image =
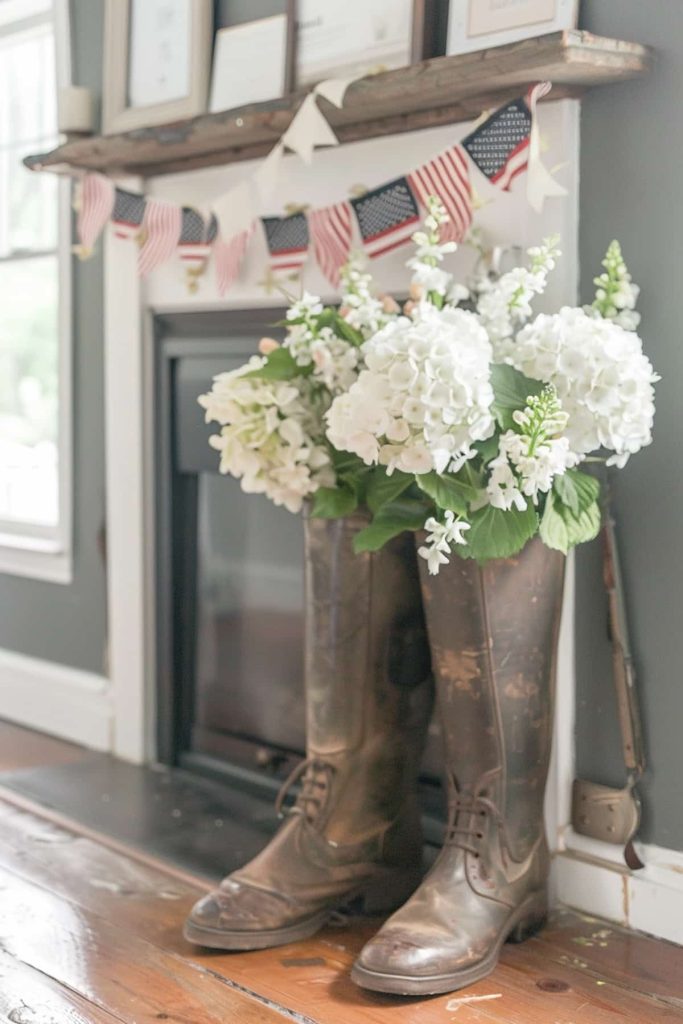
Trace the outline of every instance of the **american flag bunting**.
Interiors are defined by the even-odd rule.
[[[348,202],[341,202],[309,213],[308,219],[310,236],[316,260],[323,273],[335,288],[340,284],[340,268],[348,260],[352,235],[352,217],[351,208]]]
[[[254,224],[251,227],[237,234],[225,242],[220,236],[216,238],[213,244],[217,286],[220,295],[223,296],[231,286],[237,277],[250,239],[254,229]]]
[[[174,255],[180,237],[182,220],[181,208],[176,204],[154,198],[147,198],[142,225],[143,242],[138,255],[138,272],[143,277],[168,260]]]
[[[115,237],[126,239],[135,238],[139,234],[144,215],[146,202],[145,197],[116,187],[112,219]]]
[[[394,180],[350,201],[357,219],[365,250],[371,258],[378,257],[409,241],[419,222],[419,211],[416,199],[406,176]]]
[[[105,225],[112,215],[115,201],[115,188],[111,180],[103,175],[96,173],[86,174],[81,183],[79,206],[77,220],[77,232],[84,255],[89,254]]]
[[[183,207],[180,234],[178,242],[178,253],[182,261],[188,266],[201,267],[209,257],[211,252],[211,247],[218,234],[218,223],[216,218],[213,214],[206,220],[199,211],[190,207]]]
[[[460,145],[456,144],[409,175],[408,179],[421,204],[426,208],[428,198],[433,194],[440,199],[449,216],[449,221],[441,227],[441,240],[459,242],[465,237],[472,221],[472,196],[467,155]]]
[[[489,180],[503,190],[508,190],[514,178],[527,169],[529,157],[529,146],[532,124],[537,101],[548,92],[551,86],[549,82],[543,82],[531,87],[525,96],[512,101],[494,112],[489,118],[462,141],[462,145],[476,165]]]
[[[272,270],[299,271],[307,259],[309,240],[308,222],[305,213],[298,213],[285,217],[265,217],[261,219],[265,234]]]

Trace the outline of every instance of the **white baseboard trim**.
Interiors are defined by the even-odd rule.
[[[622,925],[683,945],[683,853],[647,844],[635,844],[645,868],[632,872],[626,867],[619,847],[585,838],[567,829],[564,836],[564,848],[557,852],[553,865],[552,890],[555,900],[588,914],[609,919]]]
[[[31,728],[101,751],[112,750],[113,716],[109,681],[106,677],[9,651],[0,648],[0,718]]]

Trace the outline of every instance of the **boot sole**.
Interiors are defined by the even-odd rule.
[[[293,924],[279,928],[248,932],[244,931],[215,929],[198,925],[188,919],[184,924],[183,935],[188,942],[204,947],[229,951],[249,951],[282,946],[308,938],[315,934],[339,911],[343,911],[356,902],[360,904],[359,912],[369,915],[384,915],[392,913],[405,903],[420,883],[422,874],[411,873],[391,879],[391,900],[387,900],[387,894],[378,879],[374,879],[371,884],[365,884],[360,888],[347,894],[336,904]]]
[[[542,929],[547,919],[547,901],[544,893],[542,897],[536,895],[529,898],[511,915],[487,957],[472,967],[445,974],[418,977],[376,972],[357,964],[352,967],[351,980],[362,988],[384,993],[408,996],[440,994],[455,991],[473,984],[487,976],[494,970],[498,963],[502,946],[505,941],[522,942]]]

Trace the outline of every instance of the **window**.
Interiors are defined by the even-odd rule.
[[[69,461],[68,402],[70,340],[66,315],[70,299],[68,239],[68,186],[53,175],[32,173],[22,166],[23,156],[55,147],[57,140],[57,6],[64,0],[0,0],[0,571],[20,572],[64,581],[70,526],[67,470]]]

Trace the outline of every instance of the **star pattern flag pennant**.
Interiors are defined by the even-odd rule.
[[[529,143],[532,124],[532,114],[526,97],[519,97],[495,111],[478,127],[461,141],[462,146],[479,169],[491,182],[503,190],[508,190],[515,177],[527,168]]]
[[[114,208],[112,214],[112,219],[115,237],[125,239],[136,238],[140,231],[145,211],[146,201],[143,195],[116,188],[115,193]]]
[[[196,209],[189,207],[183,207],[181,226],[177,247],[180,258],[186,265],[200,267],[210,256],[212,243],[217,239],[218,225],[215,215],[211,214],[207,219]]]
[[[285,217],[267,217],[261,218],[265,234],[272,270],[299,271],[306,261],[309,242],[308,220],[304,213],[298,213]]]
[[[365,194],[358,198],[350,200],[358,223],[365,250],[372,259],[378,257],[409,241],[419,222],[419,211],[417,201],[412,191],[407,177],[400,177]]]
[[[174,255],[181,231],[182,211],[176,204],[154,198],[147,198],[142,225],[143,242],[138,255],[138,271],[141,276],[146,276],[154,269],[170,259]]]
[[[348,260],[352,235],[352,214],[350,204],[345,201],[309,213],[308,219],[310,236],[316,260],[325,276],[335,288],[339,286],[341,266]]]
[[[467,155],[460,145],[456,144],[409,175],[408,180],[420,202],[426,209],[428,197],[435,194],[445,207],[450,219],[441,229],[441,240],[460,242],[466,235],[472,220],[472,196]]]
[[[239,273],[249,240],[254,230],[254,224],[226,241],[220,235],[213,244],[217,286],[220,295],[223,296],[233,284]]]
[[[100,173],[92,173],[86,175],[81,182],[77,221],[77,232],[81,247],[81,256],[86,257],[92,253],[93,246],[113,212],[115,200],[115,188],[112,181]]]

